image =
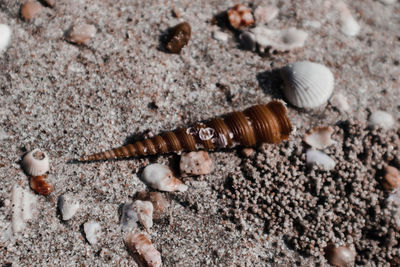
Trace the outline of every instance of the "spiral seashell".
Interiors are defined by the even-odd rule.
[[[22,161],[22,166],[26,173],[31,176],[39,176],[43,175],[48,172],[50,167],[49,164],[49,159],[46,153],[42,151],[39,149],[35,149],[25,155]]]
[[[314,108],[319,106],[326,102],[332,94],[334,86],[334,77],[331,71],[323,65],[307,61],[302,61],[290,64],[281,69],[281,75],[284,81],[285,85],[283,88],[284,95],[289,102],[295,106],[302,108]]]
[[[247,147],[254,146],[263,143],[279,143],[287,139],[292,130],[291,124],[286,115],[286,107],[282,102],[275,100],[265,105],[256,105],[246,109],[242,112],[234,112],[204,122],[196,123],[187,128],[182,127],[172,132],[166,132],[160,135],[130,144],[114,149],[83,157],[79,161],[92,161],[112,159],[119,159],[133,157],[139,157],[148,155],[163,154],[174,152],[204,150],[211,150],[227,148],[231,148],[239,145]]]

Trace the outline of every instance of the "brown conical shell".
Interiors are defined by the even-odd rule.
[[[193,151],[201,149],[210,150],[235,147],[238,146],[251,147],[263,143],[279,143],[287,139],[292,130],[291,124],[286,115],[286,108],[282,102],[274,100],[266,105],[256,105],[246,109],[242,112],[234,112],[204,122],[196,123],[187,128],[180,128],[174,131],[163,133],[154,137],[139,141],[114,149],[84,157],[79,161],[91,161],[126,158],[185,151]]]

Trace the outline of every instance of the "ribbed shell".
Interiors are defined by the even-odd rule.
[[[285,84],[283,91],[286,98],[289,102],[295,106],[302,108],[314,108],[319,106],[326,102],[332,94],[334,86],[334,78],[332,73],[328,68],[323,65],[307,61],[302,61],[290,64],[281,69],[281,75]]]
[[[265,105],[259,105],[253,106],[241,112],[235,112],[203,122],[197,123],[187,128],[183,127],[172,132],[167,132],[145,140],[132,143],[122,147],[83,157],[80,161],[91,161],[111,159],[118,159],[132,157],[139,157],[148,155],[163,154],[172,152],[189,151],[193,151],[201,149],[210,150],[225,148],[230,148],[239,145],[248,147],[263,143],[278,143],[287,139],[292,130],[291,124],[286,115],[286,107],[279,101],[273,101]]]

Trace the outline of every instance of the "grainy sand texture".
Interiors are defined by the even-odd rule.
[[[31,19],[22,19],[20,11],[23,1],[0,0],[0,24],[8,24],[12,33],[10,44],[0,55],[0,262],[4,266],[137,266],[135,259],[127,249],[120,223],[122,206],[136,198],[138,192],[152,191],[140,178],[144,167],[151,163],[165,163],[189,188],[184,192],[162,192],[170,205],[148,231],[140,225],[135,231],[145,233],[162,256],[163,266],[330,266],[324,254],[329,245],[348,246],[355,254],[354,264],[366,266],[400,266],[400,193],[384,187],[385,169],[388,165],[400,170],[400,31],[400,3],[374,0],[347,0],[343,3],[360,27],[357,35],[346,34],[342,27],[344,7],[333,0],[279,0],[241,2],[254,11],[260,4],[278,7],[279,14],[266,26],[271,29],[297,28],[309,33],[304,46],[287,52],[273,51],[269,53],[246,50],[239,40],[239,33],[213,17],[239,3],[235,1],[75,0],[58,0],[52,8],[41,1],[42,9]],[[174,154],[102,162],[80,163],[72,161],[82,156],[112,148],[158,133],[278,98],[284,100],[279,69],[287,64],[305,60],[323,64],[332,71],[335,81],[332,99],[315,109],[300,109],[288,103],[287,114],[295,129],[288,140],[276,145],[264,144],[244,153],[238,148],[210,152],[213,168],[210,174],[183,177],[179,172],[180,155]],[[36,148],[46,151],[50,159],[50,169],[47,180],[55,189],[49,196],[37,195],[30,187],[29,178],[20,166],[24,154]],[[310,147],[302,141],[303,135],[314,126],[332,126],[335,143],[321,150],[335,161],[332,171],[306,164],[306,152]],[[185,20],[191,25],[191,38],[179,54],[167,53],[162,43],[169,28]],[[58,198],[65,193],[80,205],[71,219],[64,221],[57,207]],[[389,130],[368,125],[368,117],[377,110],[384,110],[394,118],[394,124]],[[85,222],[96,222],[102,227],[96,243],[89,243],[84,228]],[[69,35],[75,25],[92,25],[83,28],[87,38]],[[18,234],[12,226],[16,215],[27,220]],[[31,193],[13,198],[11,192],[16,185]],[[340,106],[343,97],[348,101],[349,111]],[[213,39],[215,31],[222,32],[220,40]],[[20,198],[30,202],[18,207]]]

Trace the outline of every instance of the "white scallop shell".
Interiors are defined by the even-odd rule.
[[[26,173],[31,176],[38,176],[43,175],[48,172],[50,168],[49,163],[49,158],[47,154],[39,149],[35,149],[25,155],[22,161],[22,166]]]
[[[285,84],[283,91],[286,98],[292,105],[302,108],[314,108],[319,106],[326,102],[332,94],[334,86],[334,77],[331,71],[323,65],[307,61],[300,61],[288,65],[282,68],[280,72]]]

